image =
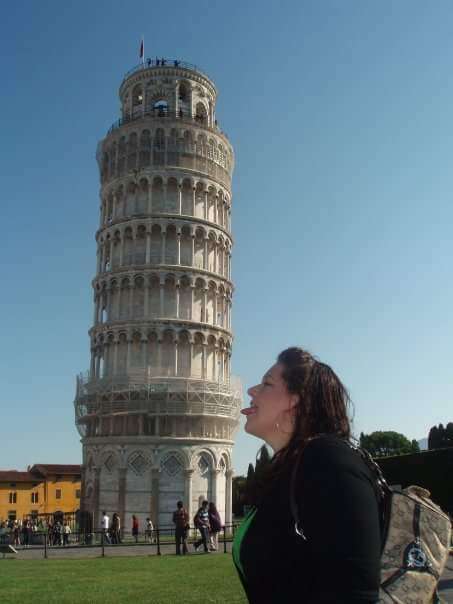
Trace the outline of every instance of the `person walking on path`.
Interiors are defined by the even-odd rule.
[[[68,522],[66,521],[63,527],[63,546],[68,546],[69,544],[69,537],[71,533],[71,529]]]
[[[202,501],[202,505],[197,512],[194,518],[194,523],[196,528],[200,531],[201,537],[198,541],[194,542],[194,548],[196,552],[198,549],[202,544],[205,553],[209,553],[208,545],[209,533],[210,525],[209,524],[208,501]]]
[[[138,519],[134,514],[132,517],[132,534],[135,539],[135,542],[138,543],[139,527],[139,523]]]
[[[109,533],[110,519],[105,510],[102,513],[102,518],[101,525],[103,537],[105,541],[109,544],[111,544],[110,534]]]
[[[176,555],[181,555],[181,543],[182,545],[182,551],[183,555],[187,554],[187,538],[189,527],[189,515],[183,505],[183,501],[177,501],[177,508],[173,514],[173,522],[175,525],[175,535],[176,551]]]
[[[154,527],[151,518],[147,517],[146,520],[145,537],[147,542],[150,543],[155,543],[156,541],[155,537],[154,536]]]
[[[113,544],[118,544],[121,542],[120,535],[120,519],[119,515],[115,512],[112,517],[111,532],[111,539]]]
[[[233,559],[250,604],[376,604],[379,600],[381,543],[379,502],[372,473],[359,454],[348,445],[351,436],[348,392],[332,368],[299,347],[291,347],[280,353],[275,364],[267,371],[259,384],[249,389],[250,405],[241,411],[246,417],[245,431],[265,441],[275,452],[266,474],[261,478],[254,505],[235,534]]]
[[[222,524],[220,516],[218,511],[214,503],[210,502],[208,507],[209,523],[210,527],[209,540],[209,547],[210,551],[217,551],[218,547],[218,534],[222,528]]]

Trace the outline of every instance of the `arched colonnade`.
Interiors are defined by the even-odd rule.
[[[138,374],[148,377],[175,377],[199,379],[223,383],[228,382],[230,374],[231,342],[223,337],[217,337],[213,334],[207,335],[195,330],[153,329],[142,328],[128,331],[120,330],[113,330],[95,335],[92,342],[90,374],[92,380],[113,376]]]
[[[144,177],[137,182],[130,179],[126,182],[103,192],[101,208],[101,225],[106,226],[119,219],[136,215],[150,215],[154,213],[170,213],[199,218],[213,223],[229,231],[231,230],[231,201],[227,192],[217,186],[190,178],[179,178],[157,175],[151,180]]]
[[[232,243],[230,238],[215,230],[193,224],[189,225],[162,220],[147,224],[122,225],[118,227],[112,227],[98,238],[97,267],[97,274],[134,265],[177,265],[191,267],[205,270],[230,280],[231,276],[231,251]]]

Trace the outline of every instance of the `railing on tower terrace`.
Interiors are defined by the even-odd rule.
[[[113,123],[109,129],[107,135],[126,124],[134,122],[145,117],[156,119],[163,119],[167,118],[183,123],[193,124],[211,131],[213,130],[228,139],[227,135],[218,125],[216,120],[213,127],[207,125],[206,117],[195,114],[184,113],[181,109],[178,113],[166,107],[162,106],[155,107],[153,106],[143,110],[141,108],[135,111],[133,114],[124,116]]]
[[[168,67],[188,69],[199,73],[211,81],[209,75],[197,66],[193,64],[183,61],[177,59],[159,58],[156,57],[155,59],[147,58],[142,62],[130,69],[124,76],[123,80],[125,80],[129,77],[135,73],[144,69],[152,68],[157,67]]]

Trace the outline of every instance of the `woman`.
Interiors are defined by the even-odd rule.
[[[210,531],[209,533],[210,537],[209,547],[210,551],[217,551],[218,547],[218,534],[222,527],[221,519],[218,511],[214,503],[210,501],[208,508]]]
[[[135,539],[136,544],[138,542],[139,528],[139,523],[138,518],[134,515],[132,515],[132,535]]]
[[[317,604],[375,604],[378,600],[380,569],[380,517],[373,476],[358,454],[345,443],[350,437],[347,391],[332,369],[301,349],[293,347],[282,352],[273,366],[266,373],[261,383],[249,389],[250,406],[242,411],[246,418],[245,431],[264,440],[274,451],[269,473],[256,503],[237,532],[233,549],[233,557],[249,601],[254,604],[278,603]],[[291,500],[297,509],[299,536],[295,529],[295,515]]]

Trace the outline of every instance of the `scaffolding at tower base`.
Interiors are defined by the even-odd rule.
[[[92,419],[122,415],[171,416],[206,416],[223,418],[237,424],[242,400],[242,384],[238,377],[231,377],[229,384],[179,377],[150,377],[143,373],[138,373],[93,379],[86,374],[80,374],[77,378],[76,395],[74,403],[77,428],[82,437],[86,435],[86,426]]]

